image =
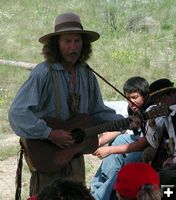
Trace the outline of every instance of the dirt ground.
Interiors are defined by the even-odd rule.
[[[17,160],[18,160],[17,156],[13,156],[15,157],[11,157],[5,160],[0,160],[0,200],[14,200],[15,198],[15,179],[17,164]],[[100,163],[100,160],[99,160],[95,157],[91,155],[86,155],[85,157],[87,168],[87,172],[86,177],[88,185],[90,185],[90,181],[92,177],[95,173]],[[11,136],[5,139],[1,139],[0,142],[0,148],[2,148],[7,145],[12,145],[16,143],[18,143],[18,137],[14,135],[11,135]],[[24,184],[28,184],[25,182],[26,183],[22,182],[23,188],[22,189],[29,187],[27,186],[24,187]],[[22,200],[26,200],[26,198],[22,198]]]
[[[11,157],[5,160],[0,160],[0,200],[14,200],[15,188],[15,178],[17,162],[17,157]],[[14,135],[11,136],[5,139],[0,140],[0,148],[2,148],[7,145],[14,144],[17,142],[18,142],[18,137],[17,137]]]
[[[0,200],[10,200],[14,199],[15,189],[15,182],[16,164],[16,159],[13,157],[4,161],[0,161]]]

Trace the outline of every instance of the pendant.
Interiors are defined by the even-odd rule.
[[[68,102],[70,113],[72,115],[74,115],[78,113],[79,111],[80,99],[80,95],[79,94],[75,92],[75,93],[69,95]]]

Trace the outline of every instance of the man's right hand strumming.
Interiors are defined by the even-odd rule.
[[[70,132],[64,130],[58,129],[54,130],[52,130],[48,138],[51,141],[57,145],[62,148],[65,148],[74,143],[74,141],[73,137],[72,137]]]

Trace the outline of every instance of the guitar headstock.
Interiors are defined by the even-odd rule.
[[[167,105],[161,104],[163,105],[154,106],[151,110],[146,113],[146,119],[154,119],[158,117],[165,116],[169,115],[169,106]]]

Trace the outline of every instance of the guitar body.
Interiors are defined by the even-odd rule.
[[[108,131],[116,131],[125,130],[129,128],[129,119],[127,118],[120,120],[113,121],[108,123],[102,124],[93,127],[93,122],[88,114],[80,114],[66,121],[48,117],[44,118],[48,126],[52,128],[53,130],[58,129],[62,129],[71,132],[72,136],[75,140],[75,143],[63,149],[60,148],[49,140],[39,140],[25,139],[21,138],[21,142],[25,152],[26,161],[31,168],[41,172],[56,172],[63,167],[76,156],[78,156],[81,154],[86,154],[93,153],[97,149],[98,145],[98,134]],[[168,113],[168,107],[162,106],[156,106],[153,110],[143,114],[143,119],[152,119],[158,116],[166,116]]]
[[[63,129],[69,131],[72,133],[74,138],[76,137],[77,143],[75,143],[63,149],[60,148],[49,140],[29,139],[22,140],[23,147],[25,148],[26,154],[27,159],[26,160],[30,167],[31,166],[38,171],[51,173],[56,172],[62,168],[70,161],[76,156],[80,155],[81,154],[87,154],[92,153],[97,149],[98,145],[98,137],[97,135],[93,137],[85,137],[84,133],[81,129],[90,127],[94,124],[88,114],[79,114],[72,118],[67,121],[60,120],[55,118],[49,118],[51,117],[44,118],[48,126],[52,128],[53,130],[58,129]],[[75,129],[75,128],[79,128],[79,129]],[[72,132],[73,129],[73,134]]]

